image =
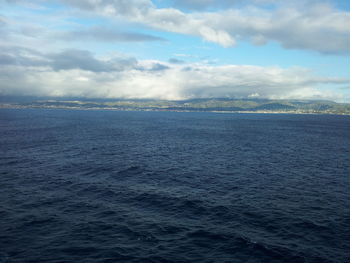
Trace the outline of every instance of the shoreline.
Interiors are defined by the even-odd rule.
[[[147,112],[145,111],[164,112],[200,112],[205,113],[205,112],[209,113],[234,114],[279,114],[312,115],[333,115],[346,116],[350,116],[350,113],[321,112],[294,111],[270,111],[266,110],[262,111],[215,111],[207,110],[209,111],[203,110],[186,110],[180,109],[178,110],[161,108],[155,109],[148,109],[126,108],[99,107],[80,107],[46,106],[47,107],[39,106],[28,106],[5,104],[0,104],[0,110],[3,109],[52,109],[75,110],[94,110],[117,111],[140,111]]]

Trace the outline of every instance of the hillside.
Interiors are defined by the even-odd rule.
[[[3,108],[56,108],[82,109],[99,109],[122,110],[149,110],[176,111],[206,111],[229,112],[245,112],[268,113],[292,113],[337,114],[350,114],[350,104],[337,103],[332,101],[296,100],[279,100],[257,99],[234,99],[213,98],[209,99],[195,99],[178,101],[156,100],[113,99],[108,100],[66,99],[37,99],[18,101],[2,99],[0,106]]]

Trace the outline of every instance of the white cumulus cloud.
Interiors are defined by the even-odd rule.
[[[3,47],[4,52],[0,54],[0,79],[2,84],[0,88],[0,94],[5,95],[63,96],[70,96],[100,98],[137,98],[178,99],[220,97],[228,97],[245,98],[249,97],[274,98],[315,98],[340,99],[341,95],[335,92],[321,90],[320,87],[329,84],[342,86],[350,84],[350,78],[336,78],[316,76],[306,69],[296,68],[267,67],[247,65],[225,65],[217,66],[198,63],[176,63],[153,60],[139,60],[125,56],[97,57],[90,52],[83,50],[65,50],[54,53],[44,53],[28,49],[23,50],[16,47]]]
[[[66,4],[100,15],[112,18],[120,18],[146,25],[153,28],[166,31],[198,36],[207,41],[216,43],[226,47],[233,47],[238,40],[248,40],[255,44],[261,45],[270,41],[276,41],[286,48],[313,50],[323,53],[350,53],[350,12],[339,10],[329,4],[318,1],[297,1],[293,4],[287,3],[290,1],[246,1],[242,8],[224,1],[217,1],[228,8],[209,12],[201,10],[189,13],[173,7],[165,8],[159,8],[149,0],[93,0],[85,1],[79,0],[67,1],[61,0]],[[189,1],[188,6],[215,5],[214,1]],[[274,8],[266,8],[262,4],[271,3]],[[182,5],[184,5],[184,1],[176,1]]]

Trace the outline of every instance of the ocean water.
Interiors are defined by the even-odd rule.
[[[327,115],[234,114],[173,112],[136,112],[30,109],[0,109],[0,262],[255,262],[350,262],[350,117]]]

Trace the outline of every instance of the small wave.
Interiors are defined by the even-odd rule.
[[[131,174],[129,173],[133,174],[135,173],[142,172],[144,170],[141,166],[131,166],[127,168],[117,172],[119,174]]]
[[[6,263],[10,262],[10,259],[8,254],[6,253],[0,252],[0,263]]]
[[[28,219],[23,222],[23,226],[38,226],[50,224],[56,222],[56,219],[53,217],[49,217],[45,218],[34,218]]]
[[[332,229],[325,225],[322,225],[317,223],[310,220],[302,220],[301,222],[293,223],[292,226],[293,227],[300,229],[306,229],[310,231],[332,231]]]
[[[100,175],[106,173],[111,173],[115,171],[114,168],[115,167],[109,167],[103,166],[105,167],[90,168],[84,172],[84,175]]]
[[[202,230],[197,230],[193,232],[188,233],[187,236],[188,238],[195,239],[206,239],[211,241],[209,242],[215,242],[226,241],[230,239],[230,236],[226,235],[227,234],[217,233],[213,232],[201,229]]]

